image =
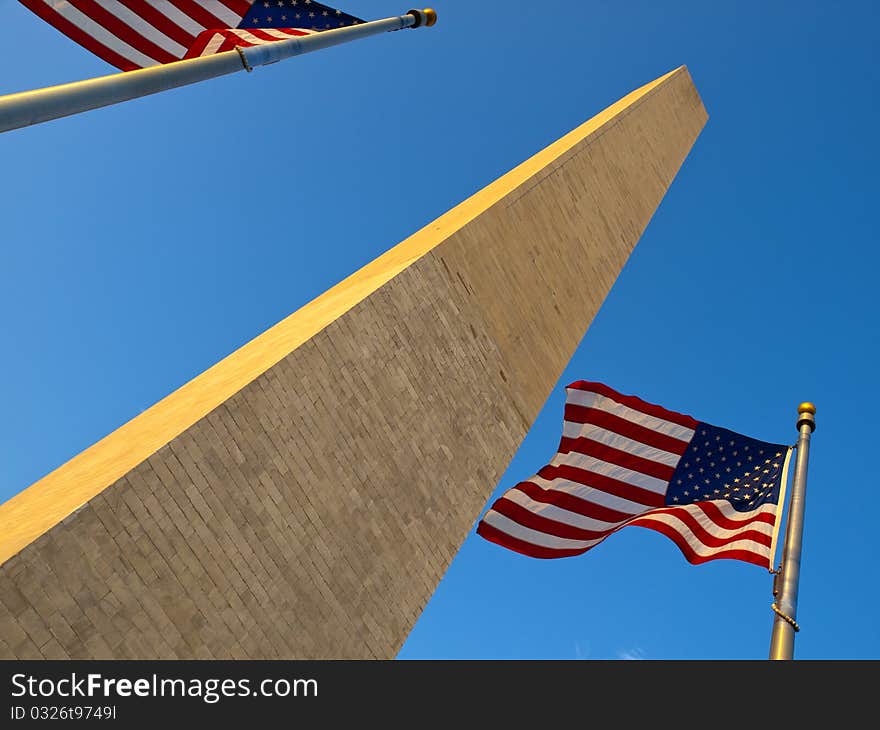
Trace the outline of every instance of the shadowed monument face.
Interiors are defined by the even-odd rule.
[[[707,119],[706,112],[684,66],[633,92],[471,197],[0,507],[0,658],[390,658],[396,654],[556,382]]]

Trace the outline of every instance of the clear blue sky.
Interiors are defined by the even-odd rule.
[[[544,464],[558,445],[565,382],[585,378],[767,441],[794,442],[796,404],[812,399],[818,406],[810,473],[797,654],[804,658],[880,658],[880,632],[871,616],[878,601],[874,442],[880,341],[877,294],[878,132],[877,3],[773,2],[508,2],[437,2],[438,26],[373,38],[243,74],[0,136],[0,500],[15,494],[420,227],[629,91],[682,64],[688,65],[711,116],[706,129],[495,493],[506,489]],[[771,619],[769,575],[753,566],[725,560],[691,567],[668,539],[649,531],[631,527],[580,558],[533,561],[469,536],[400,654],[401,658],[760,658],[766,656]],[[0,7],[5,59],[0,94],[99,75],[112,71],[13,1]],[[390,0],[351,0],[341,8],[371,20],[409,9]]]

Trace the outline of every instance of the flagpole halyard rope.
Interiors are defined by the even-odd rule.
[[[792,618],[780,610],[775,602],[771,604],[771,608],[775,614],[779,616],[782,620],[786,622],[792,626],[795,632],[799,632],[800,628],[799,624]]]
[[[235,51],[237,52],[241,59],[244,69],[249,73],[253,71],[252,67],[249,63],[246,55],[244,52],[243,48],[239,46],[235,46]]]

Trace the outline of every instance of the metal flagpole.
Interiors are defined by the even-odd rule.
[[[799,630],[796,618],[802,543],[809,450],[811,434],[815,429],[815,405],[806,402],[799,405],[797,456],[789,507],[786,535],[780,572],[775,576],[773,593],[776,601],[771,607],[775,613],[769,655],[770,660],[789,660],[793,658],[795,633]]]
[[[244,70],[250,71],[255,67],[272,63],[353,40],[389,31],[435,25],[437,15],[432,9],[411,10],[403,15],[251,47],[237,47],[233,50],[209,56],[185,60],[37,90],[22,92],[0,97],[0,133],[11,130],[106,106]]]

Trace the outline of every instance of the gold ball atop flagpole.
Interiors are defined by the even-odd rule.
[[[429,27],[434,25],[437,20],[437,14],[432,8],[426,8],[421,10],[411,10],[406,14],[415,18],[414,24],[409,27],[416,28],[423,26]]]
[[[816,426],[814,417],[816,412],[816,408],[814,404],[809,402],[802,402],[798,408],[798,412],[797,429],[800,431],[803,425],[808,425],[811,432],[815,430]]]

